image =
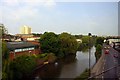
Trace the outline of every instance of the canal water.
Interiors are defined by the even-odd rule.
[[[85,69],[89,68],[89,51],[84,52],[80,51],[77,51],[76,56],[69,56],[68,60],[66,57],[66,59],[57,61],[54,63],[46,65],[45,66],[41,68],[36,70],[33,75],[32,78],[34,77],[34,79],[32,80],[42,80],[42,78],[75,78],[81,74]],[[95,53],[95,47],[93,47],[90,49],[91,59],[91,68],[95,63],[96,61],[94,53]]]

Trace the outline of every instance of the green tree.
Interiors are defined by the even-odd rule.
[[[2,34],[3,35],[8,33],[7,29],[5,28],[4,24],[0,24],[0,34]]]
[[[70,34],[66,33],[63,33],[59,35],[54,34],[56,33],[50,32],[46,32],[41,36],[40,41],[41,49],[43,53],[54,53],[56,56],[63,57],[66,55],[67,55],[71,53],[76,53],[78,46],[78,44],[75,37]]]
[[[89,42],[89,36],[83,36],[82,39],[82,43],[84,43],[88,44]]]
[[[60,48],[59,52],[63,55],[65,56],[72,53],[73,54],[75,54],[78,48],[78,42],[77,42],[75,37],[70,34],[66,33],[61,33],[58,38],[60,44]]]
[[[2,58],[4,59],[8,59],[9,57],[9,55],[7,45],[5,41],[2,41]]]
[[[102,45],[100,44],[98,44],[96,48],[95,57],[96,55],[96,60],[97,62],[100,57],[102,53]]]
[[[104,41],[104,38],[102,37],[97,37],[96,40],[96,45],[95,43],[96,47],[98,44],[102,45]]]
[[[46,32],[41,36],[40,41],[41,49],[43,53],[52,53],[50,52],[55,53],[57,53],[59,49],[59,47],[58,43],[59,45],[58,40],[58,35],[54,34],[56,33],[50,32]]]
[[[8,78],[9,68],[9,54],[6,43],[5,41],[2,41],[2,55],[1,53],[2,57],[2,79],[5,80]]]
[[[36,66],[36,64],[35,57],[31,56],[24,55],[19,57],[18,57],[13,61],[10,63],[10,70],[11,70],[9,75],[9,79],[12,80],[19,80],[23,78],[24,77],[28,77],[33,70]]]

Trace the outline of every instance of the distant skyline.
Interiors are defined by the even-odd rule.
[[[0,19],[0,23],[3,23],[6,27],[7,28],[9,33],[12,34],[16,34],[20,33],[20,27],[24,25],[30,26],[32,28],[32,32],[35,33],[43,33],[48,31],[51,32],[59,33],[66,32],[73,34],[86,34],[91,33],[95,35],[118,35],[118,3],[116,2],[56,2],[53,0],[52,0],[45,2],[41,2],[38,0],[31,0],[31,2],[27,1],[28,0],[22,1],[14,0],[11,2],[12,0],[1,0],[2,2],[2,3],[0,7],[2,12],[0,12],[0,16],[2,16],[2,19]]]

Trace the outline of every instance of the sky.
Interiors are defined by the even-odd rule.
[[[1,18],[0,19],[0,23],[4,24],[10,34],[19,34],[20,32],[20,27],[26,25],[32,28],[32,32],[35,33],[53,32],[58,33],[67,32],[73,34],[86,34],[91,33],[95,35],[118,35],[118,4],[117,0],[109,0],[112,2],[108,2],[108,0],[100,0],[103,2],[98,2],[94,0],[93,0],[90,2],[87,0],[84,1],[84,2],[76,0],[77,1],[67,0],[62,1],[48,0],[1,0],[0,5],[0,14]]]

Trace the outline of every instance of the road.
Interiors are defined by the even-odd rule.
[[[103,68],[103,72],[106,71],[108,71],[104,73],[102,77],[105,79],[103,80],[109,80],[110,78],[115,79],[117,79],[117,67],[116,67],[118,64],[118,60],[115,56],[114,58],[114,55],[119,53],[113,49],[113,48],[107,45],[104,46],[109,47],[111,48],[107,49],[109,50],[109,54],[105,54],[104,62],[103,65],[104,63]],[[105,48],[104,50],[106,50]]]
[[[91,76],[95,76],[95,77],[95,78],[99,78],[103,80],[114,80],[118,79],[119,74],[118,63],[118,58],[114,57],[115,54],[120,54],[119,52],[115,50],[111,47],[109,45],[105,45],[104,43],[103,47],[105,47],[109,50],[109,54],[105,54],[105,50],[107,49],[103,49],[102,51],[102,55],[94,67],[91,71]],[[98,75],[96,76],[94,75]]]

